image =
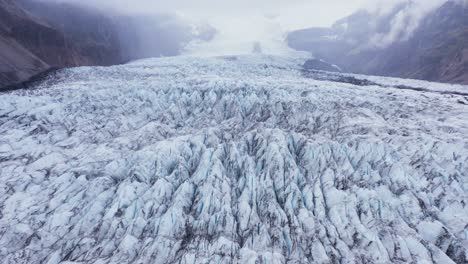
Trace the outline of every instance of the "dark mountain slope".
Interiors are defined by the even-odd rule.
[[[62,42],[58,39],[45,39],[49,42],[42,46],[41,43],[32,43],[30,49],[36,50],[40,57],[51,65],[61,67],[87,65],[111,65],[120,63],[124,60],[121,54],[122,46],[119,40],[119,34],[118,29],[111,17],[104,15],[100,11],[89,8],[63,3],[50,3],[38,2],[27,0],[19,0],[19,4],[35,16],[47,21],[52,27],[61,33]],[[18,29],[16,38],[20,39],[25,37],[27,44],[29,39],[28,32],[22,32]],[[41,46],[41,49],[36,49],[37,46]],[[53,55],[54,51],[58,53]]]
[[[28,0],[0,0],[0,88],[17,84],[23,82],[40,73],[56,68],[80,66],[105,66],[118,64],[137,59],[162,56],[171,56],[180,54],[185,45],[194,38],[203,38],[207,30],[199,30],[201,35],[195,35],[191,26],[186,24],[173,15],[158,14],[145,16],[129,16],[116,13],[105,13],[100,10],[71,4],[50,2],[39,2]]]
[[[87,65],[112,65],[123,61],[119,44],[117,31],[113,28],[109,19],[95,12],[72,6],[58,5],[39,3],[35,4],[24,1],[0,0],[0,87],[17,84],[26,80],[35,75],[53,68],[69,67]],[[55,18],[52,14],[56,14]]]
[[[36,19],[19,7],[11,0],[0,0],[0,87],[4,85],[17,83],[29,78],[34,75],[46,70],[51,67],[29,50],[23,38],[17,39],[18,31],[18,26],[22,27],[22,32],[28,31],[35,34],[35,40],[43,39],[42,36],[52,36],[55,38],[60,38],[61,34],[55,31],[42,22]]]
[[[347,18],[338,21],[331,29],[307,29],[290,33],[288,37],[289,45],[293,48],[312,52],[316,57],[337,65],[346,71],[356,73],[399,77],[468,84],[468,19],[467,6],[461,1],[448,1],[423,19],[417,29],[407,38],[399,35],[400,40],[388,44],[384,43],[385,39],[375,40],[374,36],[387,33],[395,15],[410,4],[397,6],[393,12],[377,19],[367,12],[361,11]]]

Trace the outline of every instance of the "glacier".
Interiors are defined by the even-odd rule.
[[[468,87],[388,78],[303,71],[304,57],[256,55],[196,58],[188,56],[142,60],[111,67],[85,67],[60,70],[26,90],[19,90],[0,94],[0,260],[6,263],[280,263],[468,263]]]

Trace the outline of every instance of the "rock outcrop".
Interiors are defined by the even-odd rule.
[[[305,70],[315,70],[333,72],[341,72],[341,69],[335,65],[331,64],[319,59],[310,59],[306,61],[303,66]]]

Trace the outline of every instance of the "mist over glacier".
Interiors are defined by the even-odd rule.
[[[33,0],[33,1],[72,3],[94,7],[108,13],[115,13],[128,14],[146,17],[152,15],[169,15],[173,17],[168,22],[179,23],[179,28],[168,25],[169,30],[180,30],[181,26],[192,27],[195,32],[200,25],[208,25],[214,28],[218,34],[208,40],[196,38],[191,42],[187,42],[183,53],[199,56],[245,54],[251,53],[253,47],[257,42],[261,45],[265,53],[280,55],[291,54],[285,40],[286,34],[290,31],[308,27],[328,27],[341,18],[348,16],[360,9],[366,10],[374,14],[376,20],[393,10],[397,5],[407,4],[391,23],[391,28],[384,34],[376,34],[368,41],[368,45],[375,47],[384,47],[398,41],[407,39],[418,26],[420,21],[431,11],[447,1],[466,1],[464,0],[352,0],[311,1],[307,0],[280,1],[256,0],[225,1],[207,0],[196,1],[178,0],[173,1],[153,0],[142,0],[136,1],[122,0]],[[152,56],[158,56],[150,51],[152,45],[157,45],[158,40],[164,42],[164,36],[155,39],[149,34],[137,36],[142,39],[147,38],[144,45]],[[159,19],[154,21],[146,20],[140,27],[147,27],[151,23],[160,23]],[[369,21],[370,25],[376,21]]]
[[[185,48],[184,53],[198,56],[236,54],[250,54],[255,43],[259,43],[262,47],[263,52],[271,54],[286,54],[290,52],[284,40],[287,31],[312,25],[330,25],[337,19],[349,14],[363,4],[366,0],[355,0],[346,2],[334,0],[325,2],[321,1],[313,1],[297,0],[285,2],[260,0],[252,1],[216,1],[212,0],[194,1],[177,0],[173,1],[152,1],[142,0],[138,1],[120,0],[116,1],[104,0],[93,1],[81,0],[36,0],[34,1],[73,3],[98,8],[104,12],[111,13],[131,14],[133,16],[148,16],[156,14],[168,14],[178,19],[181,24],[190,25],[195,28],[200,25],[209,25],[215,29],[218,34],[214,38],[207,41],[196,39]],[[150,36],[146,35],[148,43],[158,41]]]
[[[0,94],[0,257],[3,263],[389,263],[467,263],[468,210],[467,205],[468,135],[466,87],[418,81],[307,71],[301,68],[305,58],[250,55],[205,58],[183,57],[149,59],[112,67],[86,67],[61,70],[27,89]]]

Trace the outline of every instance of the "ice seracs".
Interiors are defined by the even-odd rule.
[[[3,263],[451,263],[467,263],[468,243],[467,177],[468,172],[468,107],[458,102],[464,96],[450,91],[466,91],[466,87],[372,77],[367,77],[373,84],[362,86],[325,79],[315,80],[301,69],[304,59],[254,55],[209,58],[180,57],[145,60],[119,66],[67,69],[59,72],[32,89],[0,94],[0,256]],[[401,89],[401,83],[425,87],[424,91]]]

